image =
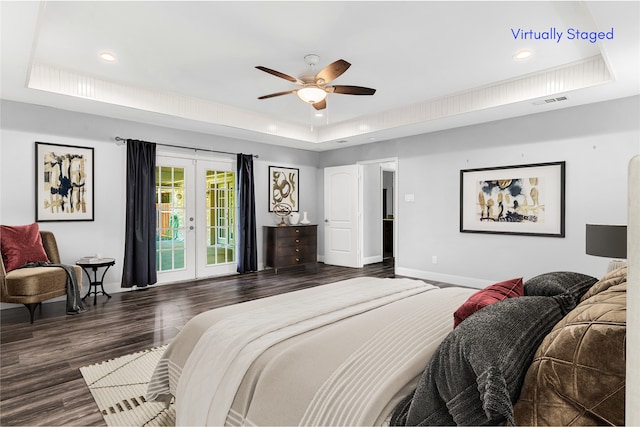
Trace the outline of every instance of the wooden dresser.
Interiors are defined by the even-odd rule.
[[[317,262],[317,225],[297,225],[293,226],[264,226],[264,241],[265,267],[271,267],[275,269],[276,275],[279,268]]]

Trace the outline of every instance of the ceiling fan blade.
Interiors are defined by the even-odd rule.
[[[278,71],[274,70],[261,66],[256,66],[255,68],[281,78],[297,84],[302,84],[304,83],[300,80],[296,78]]]
[[[344,73],[350,66],[350,63],[342,59],[340,59],[330,64],[322,70],[316,75],[315,80],[316,84],[321,85],[327,84]]]
[[[326,91],[340,94],[359,95],[373,95],[376,91],[376,89],[358,86],[337,85],[331,86],[326,88]]]
[[[265,99],[279,96],[289,94],[294,93],[298,90],[288,90],[290,91],[286,91],[275,93],[270,94],[258,97],[258,99]]]
[[[321,101],[312,104],[315,109],[317,110],[321,110],[326,108],[326,98]]]

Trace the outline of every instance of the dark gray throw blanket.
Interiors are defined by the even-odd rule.
[[[576,305],[578,300],[575,295],[568,293],[554,297],[528,296],[508,299],[483,308],[464,321],[446,337],[436,351],[419,382],[416,391],[397,406],[391,420],[391,425],[496,425],[507,421],[514,425],[512,402],[516,401],[526,372],[539,345],[557,322]]]
[[[73,266],[62,264],[57,264],[45,262],[35,262],[31,263],[28,263],[18,268],[48,267],[58,267],[64,269],[67,275],[66,288],[66,310],[67,314],[77,314],[85,311],[80,295],[75,270]]]

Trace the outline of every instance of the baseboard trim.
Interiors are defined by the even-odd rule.
[[[481,289],[494,283],[496,281],[460,276],[452,275],[428,271],[407,268],[396,266],[395,271],[397,275],[421,279],[429,281],[449,283],[454,284]]]
[[[366,257],[363,260],[363,265],[365,265],[382,262],[384,260],[383,259],[382,255],[374,255],[376,256]]]

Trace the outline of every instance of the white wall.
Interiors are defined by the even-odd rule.
[[[94,148],[95,169],[95,220],[87,222],[39,222],[40,229],[50,230],[55,233],[63,262],[71,263],[83,256],[99,253],[116,259],[116,264],[105,275],[105,289],[109,293],[122,291],[120,284],[124,251],[126,146],[115,145],[114,136],[128,137],[162,143],[255,154],[260,156],[254,162],[259,269],[263,265],[262,242],[262,226],[275,224],[275,216],[268,212],[268,166],[273,165],[300,168],[300,209],[310,211],[310,219],[318,219],[316,200],[318,154],[314,152],[266,145],[126,121],[2,100],[1,108],[0,151],[0,223],[8,225],[28,224],[35,221],[35,141],[90,147]],[[172,151],[193,153],[193,150],[178,150],[162,147],[163,152]],[[11,304],[1,304],[0,308],[15,307]]]
[[[404,275],[480,287],[495,281],[516,277],[529,278],[540,273],[557,270],[578,271],[598,277],[605,272],[608,259],[585,255],[585,223],[627,224],[627,164],[629,159],[640,152],[639,96],[619,100],[571,108],[394,140],[321,153],[320,167],[354,163],[365,160],[393,156],[399,157],[397,174],[399,207],[396,213],[398,235],[396,253],[396,273]],[[566,161],[566,238],[561,238],[459,233],[459,172],[463,169],[548,162]],[[405,194],[413,194],[416,202],[405,202]],[[432,264],[432,256],[437,256],[438,264]]]

